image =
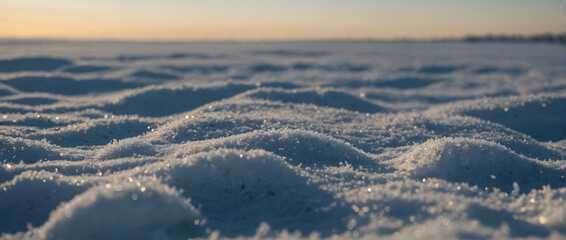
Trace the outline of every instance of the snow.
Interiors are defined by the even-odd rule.
[[[526,44],[327,42],[206,42],[180,43],[104,42],[22,42],[0,43],[0,239],[295,239],[349,239],[566,238],[566,48],[562,45]]]

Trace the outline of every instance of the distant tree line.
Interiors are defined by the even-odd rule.
[[[457,42],[476,43],[532,43],[557,44],[566,45],[566,33],[543,33],[539,34],[526,35],[516,34],[496,34],[474,35],[469,35],[461,37],[444,37],[424,39],[414,38],[398,38],[389,40],[377,39],[354,40],[352,41],[373,42],[395,42],[400,43],[423,42],[453,43]]]
[[[545,43],[566,44],[566,34],[561,34],[543,33],[545,34],[525,35],[495,35],[491,34],[483,35],[470,35],[465,37],[460,41],[469,42],[490,42],[513,43]]]

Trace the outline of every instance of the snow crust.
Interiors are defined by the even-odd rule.
[[[2,42],[0,50],[0,239],[352,239],[453,239],[566,238],[566,49],[560,45],[322,42],[236,43]]]

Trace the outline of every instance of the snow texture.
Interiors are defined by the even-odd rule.
[[[451,239],[566,238],[566,48],[562,45],[520,44],[321,42],[226,43],[24,42],[1,42],[0,48],[0,239],[302,239]]]

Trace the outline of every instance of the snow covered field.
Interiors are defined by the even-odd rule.
[[[2,239],[90,239],[289,238],[444,239],[467,238],[566,238],[566,47],[562,45],[519,45],[507,44],[324,42],[236,43],[4,42],[0,42],[0,231]]]

